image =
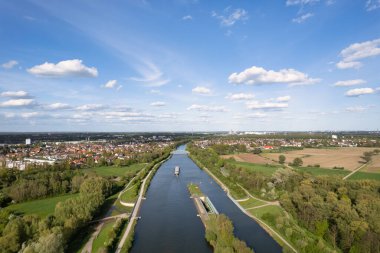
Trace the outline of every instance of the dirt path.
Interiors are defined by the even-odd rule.
[[[129,220],[128,225],[125,232],[122,237],[116,250],[116,253],[119,253],[121,250],[125,242],[132,227],[133,223],[132,221],[135,219],[136,219],[141,203],[143,198],[144,190],[146,182],[152,172],[152,169],[145,178],[141,186],[138,199],[136,203],[131,216]]]
[[[92,247],[94,239],[97,237],[101,230],[105,222],[105,221],[116,218],[126,218],[131,214],[127,213],[126,213],[114,216],[110,216],[114,208],[114,204],[113,204],[107,212],[104,218],[97,220],[91,221],[90,223],[100,222],[91,236],[82,250],[81,253],[91,253],[92,251]],[[118,197],[115,201],[114,203],[115,203],[119,200],[122,194],[126,191],[130,189],[130,185],[134,182],[136,178],[142,171],[146,169],[147,165],[137,173],[128,183],[124,188],[123,190],[119,192]]]
[[[343,176],[343,180],[345,180],[360,170],[368,164],[366,163],[360,166],[356,169],[344,177]]]
[[[229,188],[225,186],[223,182],[218,179],[214,174],[205,167],[201,167],[215,180],[216,180],[223,190],[227,192],[227,196],[231,199],[240,210],[248,216],[255,220],[265,229],[271,233],[275,235],[286,245],[292,250],[296,253],[298,253],[298,252],[287,240],[274,230],[262,220],[246,211],[230,194]],[[280,206],[278,201],[271,202],[260,199],[253,196],[244,188],[240,185],[238,184],[247,194],[249,196],[257,200],[263,201],[269,205],[276,205]]]

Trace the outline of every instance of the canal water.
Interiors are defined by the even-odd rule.
[[[175,154],[159,168],[151,182],[146,195],[146,200],[143,201],[140,212],[141,219],[139,219],[135,228],[135,238],[131,252],[134,253],[138,252],[171,253],[195,253],[212,252],[212,247],[210,247],[204,237],[205,229],[199,217],[197,217],[197,211],[187,189],[187,185],[192,182],[200,185],[202,191],[208,196],[215,206],[218,211],[227,215],[232,221],[235,228],[234,233],[239,239],[243,240],[257,253],[275,253],[282,252],[281,247],[253,220],[242,212],[228,197],[218,184],[206,173],[202,170],[189,158],[187,154]],[[179,177],[174,176],[174,167],[179,165],[181,169]],[[183,152],[186,146],[180,146],[176,151]]]

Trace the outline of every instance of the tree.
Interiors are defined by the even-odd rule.
[[[279,162],[280,164],[284,164],[286,159],[287,158],[283,155],[280,155],[279,158]]]
[[[293,160],[293,164],[291,165],[298,167],[302,166],[303,164],[303,160],[300,158],[296,158]]]

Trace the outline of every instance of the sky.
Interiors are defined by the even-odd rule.
[[[63,0],[22,0],[16,1],[0,0],[0,132],[69,131],[113,131],[117,132],[166,131],[311,131],[379,130],[380,124],[380,0],[280,0],[272,1],[246,0],[242,1],[210,0]]]

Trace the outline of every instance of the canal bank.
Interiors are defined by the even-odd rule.
[[[186,186],[190,183],[195,183],[199,185],[201,189],[212,201],[218,211],[228,216],[234,224],[235,230],[235,235],[240,239],[245,241],[249,247],[253,248],[256,253],[276,253],[281,252],[281,247],[272,239],[268,233],[253,220],[242,212],[231,200],[219,185],[206,173],[202,170],[189,158],[187,154],[173,154],[173,156],[160,167],[153,178],[146,194],[146,199],[142,203],[140,213],[141,219],[137,224],[135,230],[135,239],[131,251],[132,252],[212,252],[212,248],[209,246],[204,237],[205,229],[199,217],[197,217],[197,211],[192,199],[191,200]],[[176,177],[173,173],[175,166],[180,166],[181,170],[180,176]],[[181,146],[177,150],[185,150],[185,146]]]

